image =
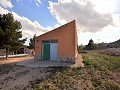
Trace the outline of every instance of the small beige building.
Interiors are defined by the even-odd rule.
[[[75,58],[76,58],[78,53],[77,48],[78,42],[78,38],[76,29],[76,25],[75,20],[73,21],[68,23],[51,31],[50,31],[35,38],[35,57],[33,58],[40,60],[48,60],[52,61],[65,62],[75,63]]]

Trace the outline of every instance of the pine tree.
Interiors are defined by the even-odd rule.
[[[92,50],[96,48],[96,46],[93,40],[91,39],[90,38],[88,45],[85,46],[85,49],[90,50]]]
[[[23,45],[24,42],[25,44],[26,39],[21,39],[22,37],[22,31],[19,31],[22,27],[21,23],[14,19],[13,15],[11,13],[5,14],[1,15],[0,13],[0,48],[5,48],[6,50],[6,60],[8,57],[9,49],[15,48],[14,49],[16,48],[17,49]]]
[[[34,49],[35,41],[36,34],[32,37],[34,38],[30,38],[30,42],[28,48],[33,49]]]

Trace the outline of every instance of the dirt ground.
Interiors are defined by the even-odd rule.
[[[8,58],[7,61],[4,57],[4,59],[0,59],[0,64],[6,64],[11,63],[18,62],[26,60],[33,60],[33,56],[26,56],[24,57],[20,57],[16,58],[18,57],[14,58]]]
[[[0,90],[32,90],[32,88],[31,88],[33,83],[38,83],[46,79],[52,75],[58,70],[60,70],[60,68],[58,69],[54,68],[56,67],[46,68],[33,68],[21,66],[16,65],[17,62],[30,59],[31,59],[32,61],[33,57],[20,57],[18,58],[11,58],[7,60],[0,60]]]

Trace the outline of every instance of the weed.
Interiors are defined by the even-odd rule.
[[[91,81],[93,81],[93,86],[96,87],[100,86],[101,85],[101,81],[95,78]]]
[[[89,59],[85,60],[83,62],[85,66],[91,65],[91,63]]]
[[[108,83],[105,83],[104,85],[106,90],[120,90],[120,87],[116,85]]]

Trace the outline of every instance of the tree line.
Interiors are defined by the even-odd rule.
[[[78,52],[81,52],[83,50],[93,50],[97,48],[96,42],[95,44],[94,41],[91,39],[90,39],[87,45],[83,46],[83,45],[78,46]]]

